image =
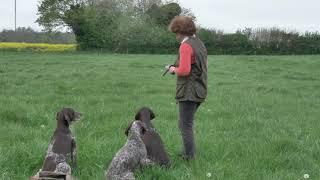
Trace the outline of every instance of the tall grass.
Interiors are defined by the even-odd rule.
[[[175,78],[169,75],[161,77],[163,66],[175,60],[175,56],[163,55],[112,55],[88,53],[77,54],[73,53],[61,54],[0,52],[0,179],[26,179],[35,173],[41,166],[52,134],[56,126],[55,113],[63,107],[72,107],[83,114],[83,119],[72,127],[78,146],[78,167],[73,174],[80,179],[103,179],[105,170],[113,157],[126,141],[124,131],[127,125],[134,117],[135,111],[142,106],[150,106],[156,112],[155,126],[162,137],[172,160],[172,167],[167,170],[156,167],[135,170],[136,179],[177,179],[264,180],[282,180],[303,179],[303,174],[309,174],[311,179],[320,179],[320,133],[319,129],[320,125],[320,65],[319,56],[209,56],[209,93],[207,101],[201,105],[196,115],[195,126],[197,156],[195,161],[185,162],[178,157],[181,142],[178,127],[178,110],[174,100]],[[208,173],[213,174],[209,179]]]

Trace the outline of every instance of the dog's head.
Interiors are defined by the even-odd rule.
[[[154,113],[150,108],[146,107],[143,107],[139,110],[138,110],[135,116],[135,120],[139,120],[146,124],[147,128],[148,128],[152,127],[153,129],[153,124],[152,126],[151,121],[152,120],[155,118],[155,114]]]
[[[129,124],[125,131],[126,136],[130,135],[129,134],[129,132],[134,133],[141,135],[142,135],[146,132],[146,128],[144,123],[140,121],[133,121],[130,123]]]
[[[62,110],[57,113],[56,118],[57,121],[64,124],[68,126],[73,122],[75,122],[79,120],[80,120],[81,114],[81,113],[75,111],[71,108],[63,108]]]

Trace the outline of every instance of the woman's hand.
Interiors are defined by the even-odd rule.
[[[177,69],[173,66],[172,65],[169,69],[169,71],[171,74],[175,74],[175,69]]]

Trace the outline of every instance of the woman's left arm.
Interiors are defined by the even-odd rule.
[[[177,74],[179,76],[188,76],[190,73],[191,69],[191,65],[192,61],[193,51],[192,47],[188,44],[186,43],[182,43],[180,47],[180,54],[179,67],[171,67],[169,72]]]

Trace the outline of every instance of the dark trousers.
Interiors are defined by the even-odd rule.
[[[181,132],[183,144],[182,154],[187,158],[192,159],[196,156],[195,155],[196,150],[194,137],[193,126],[194,116],[197,110],[201,103],[189,101],[182,101],[180,102],[179,103],[179,128]]]

